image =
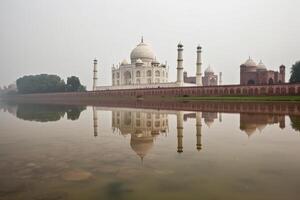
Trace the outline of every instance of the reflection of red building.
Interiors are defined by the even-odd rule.
[[[245,63],[240,66],[240,84],[243,85],[254,85],[271,84],[275,84],[284,83],[285,81],[285,66],[281,65],[279,68],[279,72],[277,71],[267,70],[266,66],[264,65],[262,61],[257,65],[250,57],[249,58]]]
[[[240,130],[245,131],[249,137],[250,136],[257,130],[262,131],[267,125],[278,124],[281,129],[285,128],[285,116],[283,115],[262,114],[252,114],[254,113],[249,114],[245,113],[241,113],[240,116]]]

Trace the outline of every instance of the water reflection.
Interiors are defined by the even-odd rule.
[[[240,130],[244,131],[249,137],[257,131],[262,132],[263,130],[267,125],[278,124],[281,129],[284,129],[285,127],[285,115],[280,115],[260,114],[252,114],[242,113],[244,114],[240,114]]]
[[[290,116],[291,126],[294,130],[299,131],[300,131],[300,116]]]
[[[85,106],[63,105],[54,105],[32,104],[2,104],[4,103],[0,104],[0,110],[6,111],[20,119],[28,121],[44,122],[57,121],[63,118],[64,118],[65,114],[67,115],[67,119],[70,120],[78,120],[82,111],[86,110]]]
[[[196,145],[195,147],[199,152],[202,148],[202,123],[204,122],[208,128],[212,127],[216,119],[218,119],[219,123],[222,123],[222,113],[214,112],[195,112],[173,111],[163,111],[117,108],[93,107],[94,131],[94,136],[98,136],[98,111],[105,110],[111,110],[112,116],[112,123],[113,133],[118,133],[123,136],[130,135],[130,145],[132,149],[142,160],[153,147],[155,139],[158,135],[167,136],[169,131],[168,120],[169,115],[176,115],[177,143],[177,152],[181,154],[184,150],[184,127],[183,123],[189,119],[195,119],[195,137]],[[240,113],[240,130],[246,133],[249,137],[256,132],[262,132],[266,126],[276,124],[283,130],[285,127],[285,115],[281,114],[268,114]],[[300,130],[300,121],[298,116],[290,116],[294,130]]]
[[[229,114],[208,104],[195,111],[191,110],[182,110],[146,109],[96,106],[88,108],[81,116],[82,111],[85,107],[70,106],[14,105],[1,105],[0,109],[26,120],[35,120],[31,123],[15,119],[6,113],[0,112],[0,137],[1,141],[0,150],[0,199],[111,199],[115,198],[126,199],[138,199],[145,194],[149,195],[155,199],[207,199],[210,195],[216,199],[262,199],[267,196],[271,199],[284,196],[290,199],[295,199],[299,194],[297,189],[298,179],[296,175],[300,166],[300,161],[297,155],[300,139],[291,128],[300,131],[299,117],[293,114],[288,115],[284,112],[244,112]],[[80,119],[73,123],[63,120],[59,123],[38,123],[34,121],[60,120],[71,111],[77,113],[72,119]],[[57,118],[52,117],[52,112],[56,114]],[[40,134],[41,129],[47,134]],[[227,105],[222,103],[224,110]]]

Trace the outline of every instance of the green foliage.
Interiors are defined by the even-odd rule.
[[[62,92],[69,92],[86,91],[86,90],[85,86],[81,85],[80,81],[78,77],[72,76],[67,79],[67,84],[65,84],[64,80],[62,80],[59,76],[55,75],[42,74],[40,75],[35,75],[25,76],[21,78],[20,78],[16,81],[17,85],[18,92],[22,94],[41,93]]]
[[[73,92],[78,91],[81,85],[79,78],[74,76],[70,76],[72,77],[68,77],[67,80],[67,91],[71,91]]]
[[[300,61],[297,61],[292,67],[291,72],[290,81],[289,79],[290,83],[299,83],[300,81]]]
[[[18,90],[18,92],[23,94],[34,93],[40,93],[59,92],[64,92],[65,90],[65,82],[58,76],[56,75],[52,75],[43,74],[39,75],[35,75],[25,76],[21,78],[20,78],[16,81]]]

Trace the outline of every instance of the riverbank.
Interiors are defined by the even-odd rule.
[[[187,97],[181,96],[183,97],[177,97],[173,98],[174,100],[185,101],[217,101],[236,102],[300,102],[300,96],[211,96],[213,97],[205,96],[197,96]],[[169,98],[167,97],[166,97],[164,98]]]

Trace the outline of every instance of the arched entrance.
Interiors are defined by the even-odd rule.
[[[255,85],[255,81],[251,79],[251,80],[248,81],[247,85]]]
[[[131,73],[128,71],[127,70],[124,74],[124,79],[125,85],[130,85],[131,83]]]
[[[273,84],[274,82],[272,78],[270,78],[268,82],[268,84]]]

